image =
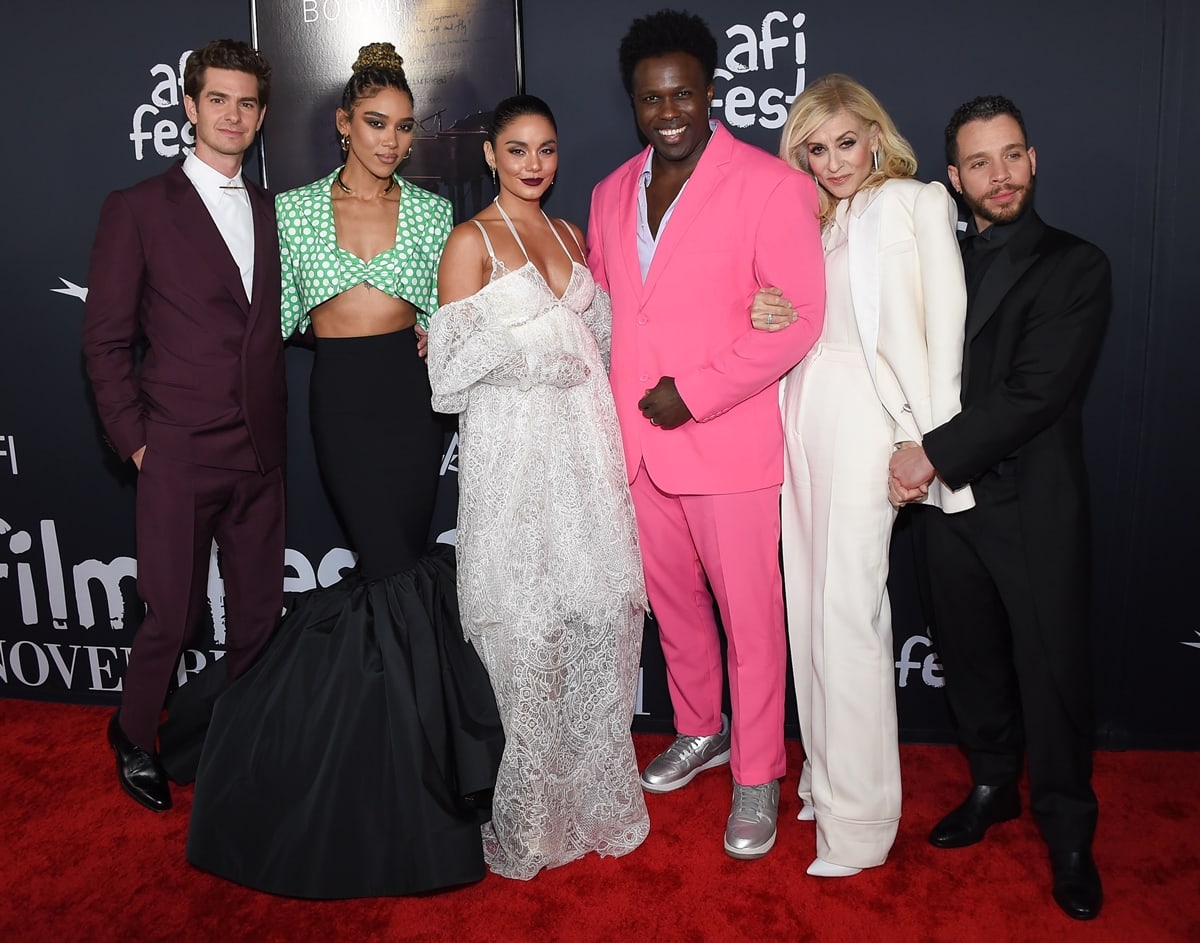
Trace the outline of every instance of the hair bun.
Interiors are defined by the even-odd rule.
[[[397,52],[393,44],[388,42],[377,42],[360,47],[359,54],[352,67],[352,72],[356,74],[372,70],[385,70],[403,73],[403,59]]]

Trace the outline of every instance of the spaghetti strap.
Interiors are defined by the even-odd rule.
[[[567,229],[581,256],[586,261],[587,255],[583,247],[575,234],[574,228],[569,224],[567,224]],[[557,230],[557,227],[553,225],[553,221],[551,221],[551,228]],[[566,248],[564,244],[564,249]]]
[[[496,258],[492,244],[483,225],[477,220],[472,220],[479,230],[482,236],[490,259],[494,262]]]
[[[510,218],[501,205],[497,197],[494,203],[513,237],[528,263],[530,259],[513,223]]]
[[[527,263],[531,261],[512,221],[499,202],[498,197],[494,203],[525,258]],[[544,211],[541,211],[543,216],[556,240],[571,263],[576,263],[558,232],[557,228]],[[586,256],[572,230],[571,235],[582,256],[586,259]],[[476,220],[476,225],[483,231],[482,225]],[[490,255],[492,250],[489,241],[488,246]],[[487,241],[486,232],[483,238]]]
[[[559,244],[570,261],[574,264],[575,260],[570,254],[557,229],[552,220],[542,211],[543,216]],[[579,242],[575,239],[577,246]],[[574,239],[573,232],[571,237]]]

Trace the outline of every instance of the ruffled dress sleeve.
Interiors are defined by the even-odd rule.
[[[592,334],[597,344],[606,373],[610,367],[612,320],[611,300],[609,294],[597,284],[592,302],[580,313],[580,317]]]
[[[526,390],[539,385],[567,388],[582,383],[589,373],[589,368],[579,356],[563,351],[548,353],[522,349],[510,331],[490,317],[485,289],[475,295],[441,306],[430,321],[427,360],[433,397],[433,410],[444,413],[460,413],[466,409],[471,388],[480,383]]]

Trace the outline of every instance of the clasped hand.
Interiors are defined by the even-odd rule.
[[[908,503],[924,501],[928,494],[929,485],[936,473],[920,444],[910,441],[898,443],[889,463],[888,500],[896,509]],[[785,329],[799,318],[791,304],[775,286],[758,289],[752,301],[750,313],[752,325],[756,330],[773,332]]]
[[[903,442],[898,445],[889,462],[888,499],[893,506],[899,508],[910,502],[919,502],[924,500],[928,493],[929,485],[936,473],[922,446],[914,442]]]
[[[645,418],[653,425],[666,429],[673,429],[694,418],[679,394],[672,377],[662,377],[653,389],[649,389],[637,405]],[[751,308],[751,321],[755,329],[771,332],[779,331],[789,326],[799,318],[796,311],[779,288],[767,287],[756,291]]]
[[[774,332],[785,329],[798,319],[798,315],[790,302],[783,295],[781,289],[773,287],[758,289],[753,299],[750,312],[752,324],[755,329],[770,332]]]
[[[556,354],[531,357],[529,363],[530,378],[533,383],[565,389],[582,384],[590,375],[590,369],[585,361],[577,355],[565,351]]]
[[[663,376],[653,388],[648,389],[637,405],[642,414],[651,424],[668,430],[678,427],[694,417],[678,392],[673,378]]]

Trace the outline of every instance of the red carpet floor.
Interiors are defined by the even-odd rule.
[[[422,898],[305,903],[252,892],[195,870],[183,859],[191,789],[176,789],[174,811],[157,816],[136,806],[119,790],[104,733],[108,709],[0,699],[0,940],[39,943],[102,941],[473,941],[632,941],[654,943],[805,941],[1096,941],[1200,941],[1200,753],[1134,751],[1097,754],[1095,783],[1102,809],[1095,856],[1105,881],[1106,903],[1102,917],[1091,923],[1072,922],[1051,902],[1046,854],[1028,815],[994,829],[981,845],[955,851],[938,851],[924,841],[930,825],[964,793],[965,765],[953,747],[902,747],[906,805],[897,843],[886,866],[843,880],[812,879],[803,873],[814,853],[813,824],[795,821],[799,744],[790,743],[777,847],[759,862],[737,862],[723,854],[721,837],[729,800],[729,777],[723,769],[704,774],[684,791],[648,798],[653,830],[643,847],[623,859],[588,858],[521,884],[491,875],[475,886]],[[668,737],[642,735],[635,739],[643,763],[667,743]]]

